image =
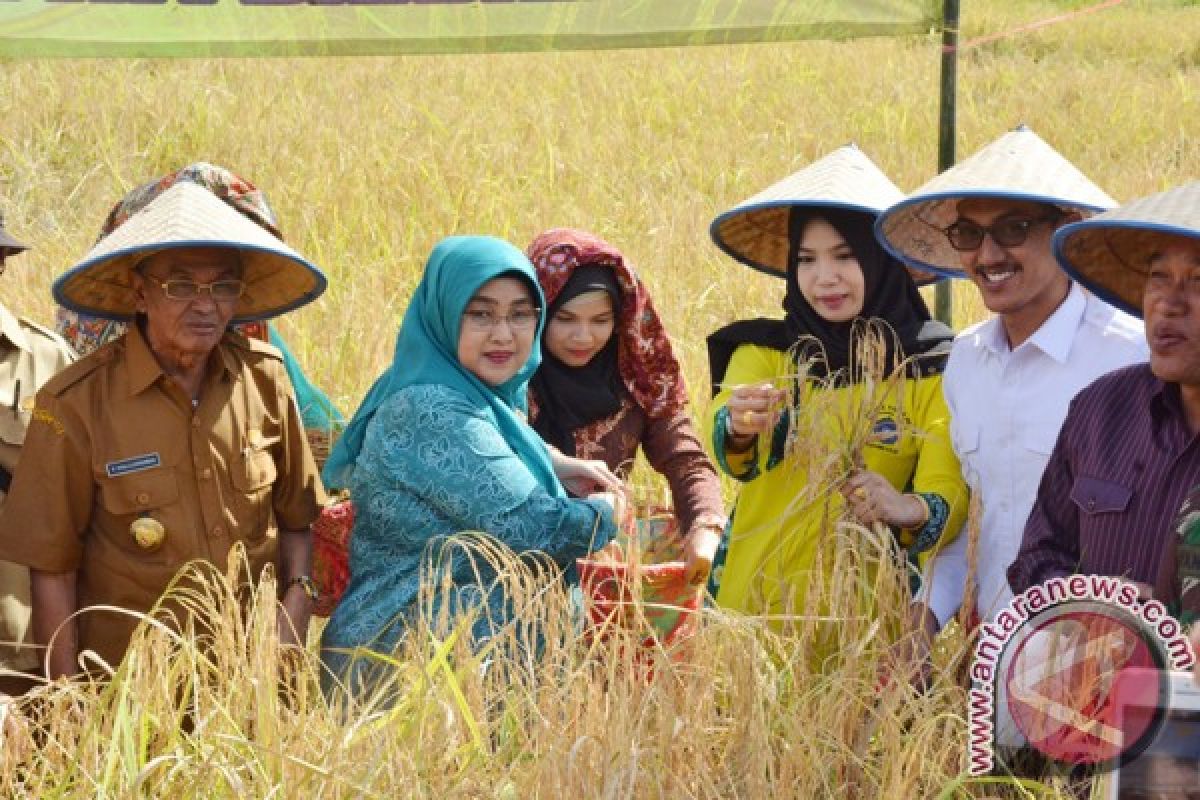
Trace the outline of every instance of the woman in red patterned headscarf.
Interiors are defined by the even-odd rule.
[[[629,263],[616,248],[592,234],[570,229],[554,229],[539,235],[527,249],[549,305],[543,342],[543,362],[530,385],[530,423],[549,444],[570,456],[599,460],[625,478],[639,449],[670,484],[675,512],[682,530],[688,579],[697,584],[705,581],[726,522],[717,473],[702,446],[688,413],[686,387],[678,360],[647,291]]]

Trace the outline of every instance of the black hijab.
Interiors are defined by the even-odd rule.
[[[543,359],[530,384],[537,400],[538,411],[532,426],[545,441],[568,455],[575,455],[574,430],[611,415],[620,410],[624,388],[618,369],[618,336],[615,328],[607,343],[587,364],[581,367],[572,367],[562,362],[543,346]],[[547,315],[548,325],[558,310],[576,297],[591,291],[605,291],[611,299],[615,319],[619,317],[621,305],[620,293],[615,274],[609,266],[582,265],[576,268],[561,291],[549,307]]]
[[[785,352],[806,336],[817,340],[798,348],[797,360],[808,360],[823,348],[824,358],[813,363],[808,374],[821,379],[835,374],[835,384],[841,385],[862,380],[861,372],[853,363],[854,341],[865,320],[880,319],[887,323],[896,336],[887,335],[886,374],[890,374],[904,357],[921,356],[910,362],[909,375],[914,378],[942,372],[952,332],[947,326],[932,320],[927,306],[906,268],[878,245],[873,233],[874,218],[866,213],[842,209],[794,207],[790,211],[787,285],[783,306],[786,313],[784,320],[758,319],[735,322],[715,332],[707,339],[714,396],[717,392],[733,352],[740,344],[754,344]],[[826,321],[804,298],[796,278],[795,264],[805,228],[813,219],[825,219],[849,245],[864,274],[864,305],[856,320],[841,322]]]

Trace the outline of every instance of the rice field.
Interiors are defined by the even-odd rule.
[[[545,227],[567,225],[593,230],[621,248],[644,276],[679,350],[697,407],[708,398],[704,335],[732,319],[777,313],[782,285],[721,257],[706,233],[713,216],[847,141],[855,141],[904,189],[916,188],[935,172],[939,35],[893,39],[608,52],[307,60],[6,61],[0,86],[0,200],[11,231],[35,246],[0,277],[5,305],[41,321],[52,317],[49,283],[89,248],[109,207],[133,185],[198,159],[225,165],[264,188],[289,242],[325,269],[331,288],[320,301],[280,321],[280,328],[314,380],[349,413],[391,356],[396,328],[431,245],[449,233],[495,233],[523,246]],[[953,631],[940,649],[934,687],[920,695],[899,680],[877,693],[879,661],[899,629],[905,598],[875,533],[837,520],[830,525],[828,553],[847,577],[828,599],[829,617],[805,619],[783,634],[710,610],[685,659],[640,654],[634,641],[593,641],[564,622],[568,598],[544,572],[474,543],[462,553],[501,562],[523,626],[539,626],[545,650],[537,660],[522,655],[520,632],[508,631],[485,653],[472,653],[454,620],[420,631],[397,656],[395,704],[331,709],[316,694],[311,652],[281,689],[273,617],[267,599],[241,617],[219,570],[180,587],[181,598],[210,620],[180,636],[150,625],[111,682],[45,691],[25,726],[11,727],[0,754],[0,797],[614,797],[1067,797],[1062,783],[982,782],[965,776],[965,696],[956,678],[966,643]],[[1117,7],[963,51],[959,66],[958,155],[966,156],[1019,122],[1026,122],[1117,199],[1125,200],[1194,179],[1200,159],[1200,4],[1178,0],[1129,0]],[[962,38],[970,39],[1092,4],[1041,0],[964,0]],[[959,328],[984,316],[971,286],[954,288],[954,322]],[[833,644],[831,661],[809,663],[814,643]],[[862,595],[881,611],[877,618],[858,615]]]

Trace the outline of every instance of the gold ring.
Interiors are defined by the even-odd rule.
[[[743,425],[748,427],[752,424],[753,420],[753,416],[754,412],[750,410],[745,410],[742,415],[742,421]]]
[[[856,497],[860,499],[866,499],[867,495],[866,489],[862,487],[858,487],[853,492]]]

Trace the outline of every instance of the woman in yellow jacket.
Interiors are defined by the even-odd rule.
[[[838,520],[846,516],[867,526],[879,522],[891,527],[898,547],[911,556],[931,551],[957,534],[966,514],[967,492],[948,434],[949,415],[941,392],[941,374],[953,333],[932,319],[911,275],[879,246],[871,229],[879,211],[902,197],[899,191],[856,147],[845,147],[772,188],[716,220],[711,229],[717,244],[740,261],[786,279],[785,319],[736,321],[708,338],[715,396],[707,417],[705,434],[720,469],[741,484],[716,597],[719,606],[778,620],[805,613],[805,599],[814,581],[834,580],[817,567],[819,545],[830,540]],[[809,474],[815,465],[840,463],[821,454],[846,453],[844,439],[867,404],[872,409],[871,429],[853,463]],[[905,379],[879,383],[880,371],[863,364],[858,342],[867,328],[880,329],[885,322],[882,378],[905,371]]]

